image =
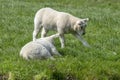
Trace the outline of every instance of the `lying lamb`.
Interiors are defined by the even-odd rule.
[[[43,8],[39,10],[36,14],[34,20],[34,26],[33,37],[33,41],[37,40],[36,39],[37,34],[38,34],[42,27],[42,30],[41,37],[45,37],[47,33],[49,30],[53,30],[57,31],[60,35],[59,38],[60,36],[61,47],[64,48],[64,42],[65,42],[64,38],[64,34],[69,33],[70,33],[77,37],[83,44],[84,45],[88,47],[89,47],[89,44],[82,38],[82,34],[83,35],[85,34],[85,30],[87,23],[88,19],[89,20],[88,18],[84,19],[81,19],[73,16],[68,13],[62,12],[57,11],[50,8]]]
[[[54,60],[53,55],[57,55],[61,56],[53,44],[53,39],[60,36],[58,35],[60,34],[56,34],[48,37],[37,39],[36,41],[32,41],[28,43],[24,46],[22,48],[20,52],[20,56],[21,56],[26,59],[28,60],[31,59],[38,59],[36,58],[40,59],[49,58],[53,60]]]

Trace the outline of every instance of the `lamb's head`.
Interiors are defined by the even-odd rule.
[[[85,29],[87,25],[87,23],[89,20],[89,18],[84,18],[86,19],[81,19],[77,21],[76,22],[74,26],[74,30],[80,35],[84,35],[85,33]]]

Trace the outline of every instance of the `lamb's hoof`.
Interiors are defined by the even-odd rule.
[[[61,46],[62,49],[66,47],[65,46]]]
[[[55,58],[54,57],[50,57],[51,60],[55,60]]]

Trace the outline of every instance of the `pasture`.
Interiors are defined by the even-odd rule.
[[[0,80],[54,80],[120,80],[120,0],[0,0],[0,55]],[[60,48],[60,44],[59,39],[55,39],[55,44],[58,50],[62,55],[62,57],[56,57],[56,61],[48,60],[35,60],[27,61],[18,55],[20,51],[22,46],[26,44],[28,42],[32,40],[33,25],[33,21],[35,13],[41,8],[43,8],[44,7],[50,7],[59,11],[61,11],[66,12],[78,17],[83,18],[90,18],[90,20],[86,29],[86,33],[84,37],[84,38],[91,46],[91,48],[84,47],[80,41],[70,34],[66,34],[65,36],[66,40],[66,47],[63,49]],[[49,36],[50,35],[56,32],[49,32]],[[40,33],[39,36],[37,37],[40,37]]]

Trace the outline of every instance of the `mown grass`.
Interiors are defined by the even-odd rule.
[[[35,79],[38,80],[41,78],[44,80],[45,78],[49,80],[119,80],[120,78],[120,36],[120,15],[120,1],[118,0],[70,0],[18,0],[0,0],[0,34],[0,79],[4,78],[5,75],[7,78],[10,72],[11,78],[11,80],[31,80]],[[86,33],[87,34],[83,37],[88,41],[92,48],[87,48],[82,45],[78,40],[71,35],[69,34],[65,35],[66,39],[66,48],[62,49],[60,47],[60,43],[58,39],[55,40],[55,44],[58,50],[63,56],[59,58],[58,56],[55,61],[47,60],[35,60],[27,61],[23,59],[19,56],[19,52],[22,46],[28,42],[32,40],[33,22],[34,16],[37,10],[38,10],[43,7],[50,7],[55,9],[61,11],[67,12],[72,14],[75,16],[83,18],[88,17],[90,18],[87,29]],[[48,33],[52,35],[52,32]]]

